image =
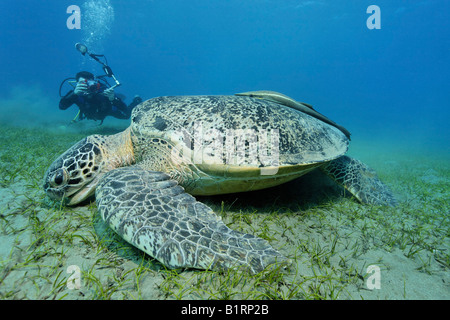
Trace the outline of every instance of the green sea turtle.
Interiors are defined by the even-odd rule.
[[[238,96],[248,96],[256,98],[263,99],[274,102],[282,104],[300,111],[312,116],[339,129],[339,130],[345,134],[348,139],[350,139],[350,132],[345,128],[337,124],[333,121],[328,118],[315,110],[312,105],[303,102],[299,102],[283,94],[273,91],[263,90],[258,91],[252,91],[240,93],[235,94]]]
[[[52,199],[65,201],[66,205],[75,205],[95,194],[98,209],[103,219],[124,239],[170,268],[185,267],[220,270],[236,266],[248,268],[252,272],[259,272],[272,263],[286,263],[287,259],[269,245],[265,240],[229,229],[209,207],[197,201],[192,195],[207,195],[251,191],[270,187],[295,179],[316,168],[320,168],[338,182],[342,184],[361,202],[378,205],[395,205],[395,200],[388,188],[377,177],[374,171],[357,160],[345,156],[349,141],[341,131],[308,115],[278,103],[246,96],[172,96],[153,98],[142,103],[133,110],[131,124],[125,131],[111,136],[91,135],[78,142],[54,161],[45,174],[44,189]]]

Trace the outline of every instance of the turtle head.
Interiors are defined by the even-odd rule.
[[[56,159],[50,166],[45,174],[44,181],[44,189],[48,196],[55,200],[65,200],[67,205],[73,205],[83,201],[93,194],[99,179],[104,171],[105,163],[105,155],[102,149],[101,136],[94,135],[81,140]]]
[[[64,200],[66,205],[75,205],[87,199],[95,193],[95,189],[99,181],[105,173],[118,167],[128,165],[134,163],[134,154],[131,139],[130,130],[128,129],[112,136],[92,135],[78,142],[56,159],[50,166],[46,172],[44,178],[44,189],[48,196],[56,201]]]

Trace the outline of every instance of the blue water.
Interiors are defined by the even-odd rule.
[[[59,111],[58,106],[58,89],[61,81],[84,69],[100,74],[100,66],[74,49],[75,42],[86,42],[91,52],[105,54],[117,77],[124,84],[116,90],[126,95],[129,101],[137,93],[145,99],[162,95],[201,94],[230,94],[252,90],[273,90],[312,104],[322,113],[349,129],[355,139],[376,139],[436,148],[449,155],[450,83],[450,31],[448,27],[450,2],[446,0],[413,0],[403,1],[381,0],[355,0],[337,1],[315,0],[157,0],[153,1],[119,0],[77,1],[57,0],[41,1],[19,0],[1,0],[0,5],[0,107],[5,111],[0,114],[1,122],[19,122],[32,112],[33,125],[49,118],[70,120],[76,111]],[[69,16],[65,9],[74,4],[81,8],[81,29],[68,29],[66,23]],[[368,29],[366,22],[370,15],[365,11],[372,3],[380,7],[381,29]]]

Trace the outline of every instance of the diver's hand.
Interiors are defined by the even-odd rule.
[[[78,82],[74,90],[74,94],[77,95],[83,94],[87,93],[88,87],[87,83],[83,82]]]
[[[114,93],[114,89],[113,88],[109,88],[105,90],[101,93],[105,96],[112,102],[113,101],[115,97]]]

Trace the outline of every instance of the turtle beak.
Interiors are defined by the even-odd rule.
[[[69,206],[72,206],[80,203],[87,199],[94,193],[95,189],[90,189],[84,188],[70,197],[65,198],[65,204]]]
[[[80,189],[69,196],[66,195],[66,205],[72,206],[80,203],[86,200],[95,194],[95,190],[98,183],[98,181],[102,175],[97,175],[94,179]]]

